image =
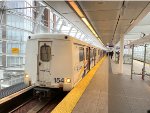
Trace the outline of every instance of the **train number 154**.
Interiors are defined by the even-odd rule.
[[[64,78],[54,78],[55,82],[55,83],[59,83],[62,82],[63,83],[64,82]]]

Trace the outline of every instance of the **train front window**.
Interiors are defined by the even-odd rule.
[[[41,61],[45,62],[49,62],[50,60],[51,54],[51,50],[50,46],[46,45],[46,42],[45,44],[41,46],[40,51],[40,57]]]

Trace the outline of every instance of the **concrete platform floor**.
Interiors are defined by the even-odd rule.
[[[129,74],[129,68],[126,64],[125,68],[127,75],[125,73],[123,74],[119,74],[118,69],[118,65],[113,63],[113,62],[114,61],[109,61],[107,57],[106,59],[103,63],[99,68],[89,85],[80,99],[77,104],[72,113],[147,113],[147,110],[150,110],[150,79],[148,78],[144,81],[142,80],[140,76],[134,76],[134,79],[131,80]],[[109,65],[110,63],[111,62],[111,65]]]

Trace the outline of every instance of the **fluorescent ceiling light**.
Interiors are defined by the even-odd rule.
[[[81,18],[85,16],[83,14],[77,5],[74,1],[68,1],[69,3],[76,12]]]
[[[133,24],[135,20],[134,19],[129,23],[132,24]]]
[[[83,21],[88,27],[97,38],[98,36],[90,24],[87,20],[86,18],[81,18]]]
[[[68,0],[68,2],[78,15],[87,26],[95,36],[96,37],[98,38],[98,35],[97,34],[87,19],[78,6],[74,1],[70,0]],[[99,40],[101,41],[100,38]]]
[[[85,24],[89,27],[90,25],[86,18],[81,18]]]

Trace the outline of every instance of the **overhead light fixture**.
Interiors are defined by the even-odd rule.
[[[98,37],[98,36],[90,24],[86,18],[81,18],[83,21],[88,27],[95,36]]]
[[[85,16],[83,14],[77,5],[74,1],[68,1],[69,3],[76,12],[81,18]]]
[[[90,25],[86,18],[84,17],[85,18],[81,18],[86,25],[89,26],[90,26]]]
[[[131,20],[130,24],[133,24],[135,20],[133,18],[132,21]]]
[[[97,39],[104,45],[101,40],[100,38]]]
[[[78,15],[86,25],[95,36],[95,37],[99,38],[97,34],[89,22],[86,17],[82,12],[78,6],[74,1],[70,0],[68,0],[68,2],[70,5]],[[101,40],[100,39],[100,41],[101,41]]]

